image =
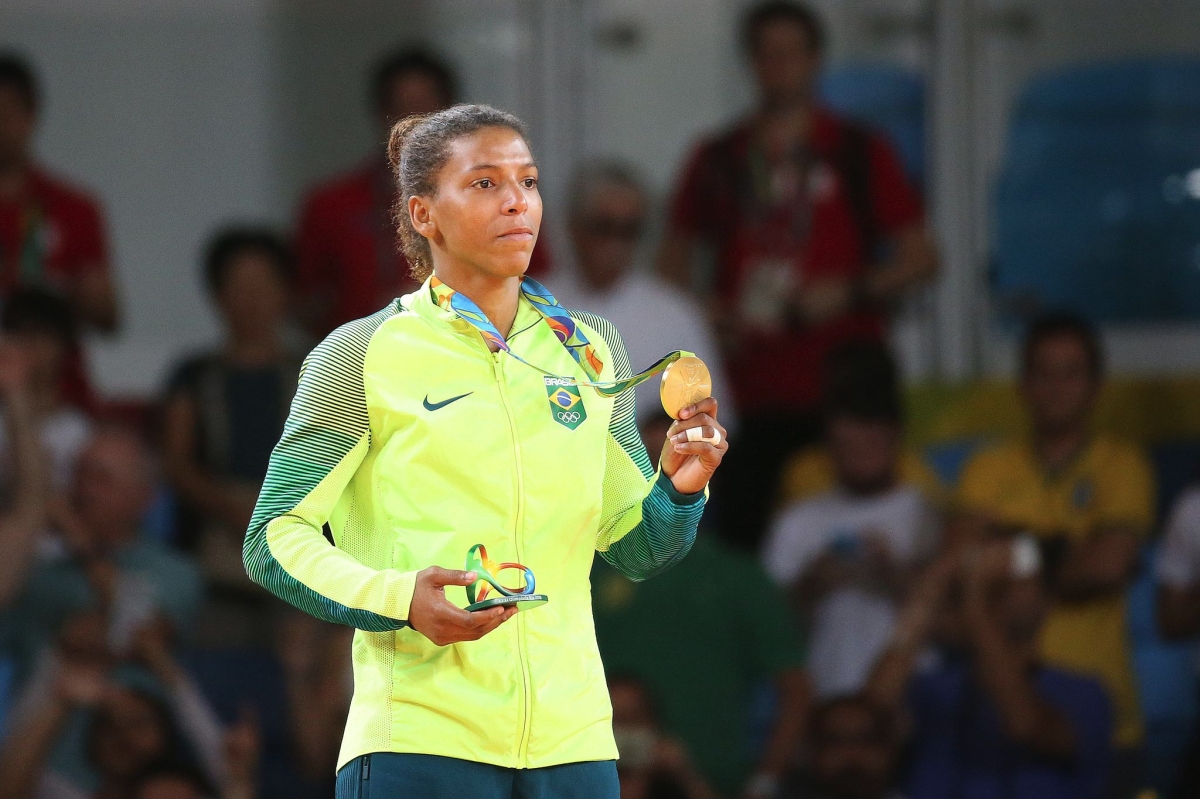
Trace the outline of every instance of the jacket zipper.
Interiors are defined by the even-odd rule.
[[[523,512],[523,491],[522,464],[517,429],[503,379],[503,368],[499,352],[493,352],[493,369],[511,435],[517,484],[516,491],[516,509],[513,532],[517,563],[523,561],[520,531]],[[517,626],[518,657],[521,667],[523,699],[523,712],[518,742],[518,756],[520,765],[524,766],[527,756],[527,752],[531,710],[530,677],[527,664],[527,648],[525,638],[525,626],[523,614],[517,613],[515,622]]]

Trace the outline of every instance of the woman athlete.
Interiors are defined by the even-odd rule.
[[[354,692],[339,760],[338,798],[618,799],[610,703],[593,629],[589,576],[595,551],[631,579],[642,580],[685,556],[694,539],[708,483],[728,447],[711,397],[683,410],[668,432],[656,475],[637,432],[632,391],[611,396],[579,382],[610,382],[632,376],[618,332],[601,317],[562,309],[544,288],[524,276],[542,219],[537,169],[519,120],[490,106],[465,105],[399,122],[390,134],[389,156],[398,187],[397,222],[403,249],[423,285],[375,314],[339,328],[311,352],[248,531],[243,555],[250,577],[282,598],[323,620],[354,626]],[[479,542],[496,561],[517,561],[532,569],[549,603],[518,614],[512,605],[470,613],[460,607],[475,574],[452,569]],[[707,440],[688,441],[686,430],[695,426]]]

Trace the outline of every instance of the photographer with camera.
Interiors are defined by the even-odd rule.
[[[1047,608],[1048,594],[1043,579],[1040,550],[1033,538],[1023,535],[949,551],[925,570],[909,598],[891,645],[878,662],[866,689],[872,700],[907,717],[910,754],[904,794],[912,799],[963,799],[982,795],[1028,799],[1101,799],[1105,794],[1111,763],[1112,710],[1100,683],[1044,664],[1039,658],[1038,639]]]

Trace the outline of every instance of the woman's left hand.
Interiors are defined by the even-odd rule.
[[[718,401],[710,397],[681,410],[679,417],[669,428],[660,459],[660,468],[671,480],[676,490],[683,494],[693,494],[704,490],[728,449],[726,430],[718,421]],[[699,428],[702,438],[712,439],[715,433],[720,437],[716,444],[701,440],[687,441],[688,428]]]

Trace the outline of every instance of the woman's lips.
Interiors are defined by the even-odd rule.
[[[525,227],[520,227],[511,229],[500,235],[500,238],[504,238],[512,240],[527,240],[533,238],[533,232],[531,228]]]

